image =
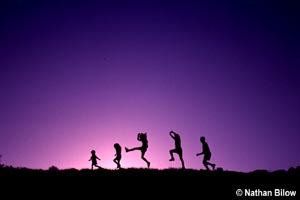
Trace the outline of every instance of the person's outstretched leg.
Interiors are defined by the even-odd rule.
[[[131,149],[130,149],[126,147],[125,146],[125,151],[128,152],[136,150],[141,150],[141,147],[135,147]]]

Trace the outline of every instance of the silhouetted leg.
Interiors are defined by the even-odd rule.
[[[135,147],[131,149],[128,149],[126,146],[125,148],[126,152],[128,152],[136,150],[141,150],[141,147]]]
[[[116,159],[114,159],[113,162],[116,163],[118,169],[118,163]]]
[[[120,161],[119,159],[115,159],[114,161],[117,165],[117,168],[121,168]]]
[[[182,154],[178,155],[180,156],[181,163],[182,165],[182,169],[186,169],[185,168],[184,162]]]
[[[178,151],[177,152],[179,156],[182,166],[182,169],[186,169],[185,168],[183,157],[183,152],[181,148],[180,148],[176,150]]]
[[[169,161],[174,161],[175,160],[173,154],[174,153],[177,151],[174,149],[173,149],[169,151],[170,153],[171,158],[170,159]]]
[[[118,160],[118,165],[120,169],[121,167],[121,166],[120,162],[122,157],[121,156]]]
[[[145,153],[145,151],[142,151],[141,157],[147,164],[148,169],[150,166],[150,162],[144,157]]]
[[[203,160],[203,163],[205,167],[209,172],[210,170],[208,166],[208,162],[205,160]]]
[[[215,164],[208,162],[206,163],[211,166],[213,169],[214,171],[215,167]]]
[[[99,168],[97,169],[103,168],[101,166],[97,165],[94,165]]]

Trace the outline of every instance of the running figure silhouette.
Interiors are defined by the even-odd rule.
[[[94,166],[100,168],[102,168],[97,164],[97,160],[102,160],[96,156],[96,151],[94,150],[91,151],[91,156],[89,160],[90,161],[92,161],[91,167],[92,171]]]
[[[206,169],[210,171],[210,167],[209,169],[208,165],[212,167],[213,171],[215,168],[215,164],[213,163],[208,162],[211,158],[211,152],[209,147],[206,141],[204,136],[202,136],[201,135],[200,140],[202,144],[202,151],[201,153],[197,153],[196,156],[202,155],[202,154],[204,155],[203,160],[203,165],[204,165]]]

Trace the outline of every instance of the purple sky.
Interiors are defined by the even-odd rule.
[[[53,165],[59,168],[90,168],[90,150],[95,149],[102,167],[114,169],[116,165],[113,161],[115,151],[112,145],[117,141],[124,148],[142,145],[135,139],[138,132],[148,132],[149,147],[145,157],[151,161],[151,168],[181,168],[177,154],[174,162],[169,162],[169,150],[174,148],[174,142],[168,133],[173,130],[181,135],[186,168],[203,169],[202,158],[194,156],[203,149],[198,138],[205,136],[212,152],[212,161],[226,170],[249,171],[257,169],[278,170],[300,165],[299,155],[300,149],[300,23],[299,6],[293,1],[229,1],[225,4],[216,1],[108,1],[34,1],[9,1],[0,3],[0,152],[3,164],[21,167],[49,169]],[[124,168],[147,166],[140,158],[140,152],[123,152],[121,163]]]

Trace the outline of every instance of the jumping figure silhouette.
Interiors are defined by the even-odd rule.
[[[150,166],[150,162],[144,157],[146,152],[148,148],[148,146],[147,133],[138,133],[137,138],[137,140],[142,142],[142,146],[138,147],[136,147],[129,149],[126,147],[125,148],[126,152],[128,152],[136,150],[140,150],[141,152],[141,156],[142,160],[144,160],[147,164],[148,169]]]
[[[173,161],[175,160],[173,154],[173,153],[177,153],[178,154],[182,165],[182,169],[186,169],[185,168],[183,157],[183,153],[181,145],[181,139],[179,134],[174,132],[175,131],[170,131],[169,134],[174,140],[175,144],[175,148],[170,150],[169,152],[171,157],[169,161]]]

